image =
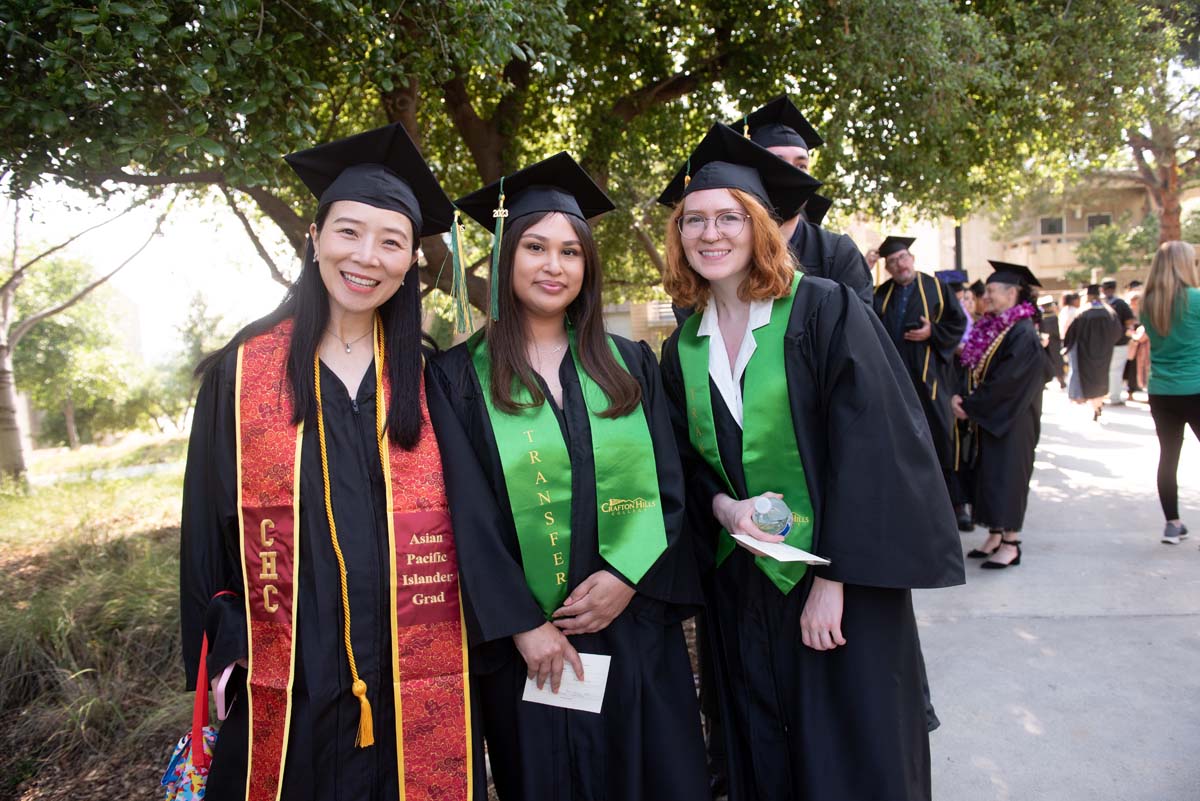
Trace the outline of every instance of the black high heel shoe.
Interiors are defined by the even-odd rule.
[[[1021,560],[1021,540],[1012,541],[1002,540],[1001,545],[1011,545],[1015,547],[1017,551],[1017,555],[1011,562],[1005,563],[1000,563],[989,561],[983,562],[980,566],[984,569],[1004,569],[1013,566],[1019,565]]]
[[[978,559],[985,559],[996,553],[1000,546],[998,545],[993,550],[973,549],[967,553],[967,558]]]

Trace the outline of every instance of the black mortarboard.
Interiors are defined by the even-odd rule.
[[[981,297],[985,291],[985,286],[982,280],[976,279],[969,287],[970,291],[977,297]]]
[[[1090,296],[1097,296],[1101,294],[1101,284],[1090,284],[1085,287],[1085,293]]]
[[[813,194],[805,204],[803,208],[807,221],[815,225],[820,226],[832,205],[832,200],[818,194]]]
[[[793,218],[821,183],[806,173],[783,161],[773,154],[722,123],[715,123],[680,168],[657,200],[670,207],[692,192],[715,188],[736,189],[750,193],[784,220]]]
[[[890,236],[888,235],[878,249],[879,256],[885,258],[901,250],[909,249],[915,241],[915,237]]]
[[[987,278],[987,283],[1002,283],[1020,286],[1034,286],[1041,287],[1040,283],[1028,267],[994,260],[988,260],[995,271]]]
[[[493,320],[498,319],[498,282],[495,278],[505,221],[540,212],[559,212],[572,215],[584,221],[616,209],[615,205],[583,169],[567,152],[563,151],[501,179],[457,200],[455,206],[486,228],[494,230],[492,246],[491,315]]]
[[[942,270],[935,272],[935,276],[946,284],[954,291],[962,291],[968,280],[968,276],[964,271],[958,270]]]
[[[453,207],[422,156],[400,123],[389,125],[285,156],[286,161],[318,200],[321,207],[340,200],[350,200],[401,213],[410,218],[419,236],[430,236],[451,230]]]
[[[614,209],[615,205],[565,150],[456,200],[455,206],[490,231],[495,224],[494,210],[503,207],[507,212],[508,222],[531,213],[555,211],[570,214],[586,221]],[[504,203],[500,202],[503,191]]]
[[[1107,278],[1102,280],[1100,285],[1102,288],[1106,288],[1111,287],[1115,289],[1118,285],[1118,281],[1114,278]]]
[[[749,128],[748,134],[752,141],[765,148],[776,146],[799,146],[811,151],[821,146],[825,142],[786,95],[781,95],[746,116],[741,123],[734,123],[732,127],[739,129]]]

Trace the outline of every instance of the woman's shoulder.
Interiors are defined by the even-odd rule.
[[[469,341],[465,341],[448,349],[440,351],[430,356],[428,360],[431,371],[447,386],[461,386],[472,364],[472,357]]]

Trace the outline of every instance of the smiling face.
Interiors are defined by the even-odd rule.
[[[912,254],[905,248],[891,254],[885,258],[885,269],[897,284],[904,286],[912,282],[916,274],[914,260]]]
[[[328,294],[331,317],[336,319],[345,314],[360,314],[375,310],[393,296],[416,259],[411,219],[401,213],[379,208],[355,201],[336,201],[331,206],[319,231],[314,223],[309,230],[321,276]]]
[[[746,209],[726,188],[695,191],[684,198],[683,212],[679,219],[683,252],[688,263],[697,273],[711,284],[729,281],[739,285],[748,273],[753,255],[753,228]],[[702,223],[703,228],[697,237],[689,238],[691,230],[699,231]]]
[[[583,285],[586,267],[583,247],[575,228],[565,215],[557,212],[549,214],[523,231],[513,253],[512,276],[512,287],[515,298],[528,314],[539,317],[562,317],[569,306],[579,294]]]
[[[796,146],[779,145],[766,148],[771,152],[783,160],[803,171],[809,173],[810,153],[806,147]]]

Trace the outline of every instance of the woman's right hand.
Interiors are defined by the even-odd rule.
[[[549,678],[552,692],[557,693],[560,686],[564,662],[569,663],[573,668],[578,679],[582,681],[584,677],[583,665],[577,652],[565,636],[551,623],[547,622],[537,628],[519,634],[513,635],[514,642],[527,666],[527,676],[532,679],[536,678],[538,689],[542,689]]]
[[[732,534],[744,534],[764,542],[777,543],[785,541],[785,536],[768,534],[760,529],[753,522],[754,505],[757,496],[741,501],[735,500],[726,494],[721,493],[713,497],[713,514],[725,530]],[[736,543],[757,556],[764,554],[740,542]],[[772,492],[763,493],[763,497],[782,498],[780,494]]]

